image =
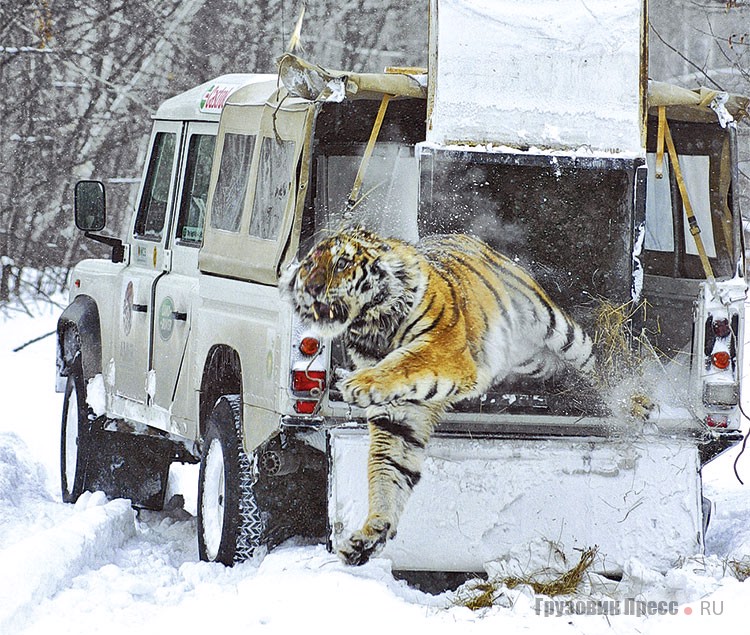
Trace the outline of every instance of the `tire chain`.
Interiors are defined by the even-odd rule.
[[[257,549],[262,546],[265,532],[265,524],[254,493],[254,488],[258,480],[258,471],[255,456],[251,459],[245,452],[242,441],[243,437],[242,424],[242,403],[240,395],[229,395],[226,399],[232,410],[238,445],[239,468],[240,476],[240,523],[238,529],[234,559],[235,564],[253,558]]]

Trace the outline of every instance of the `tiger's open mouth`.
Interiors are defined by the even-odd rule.
[[[348,315],[348,311],[345,305],[341,302],[336,301],[331,304],[315,300],[309,305],[309,312],[313,317],[316,322],[345,322]]]
[[[321,316],[323,320],[324,319],[328,319],[333,320],[334,314],[333,307],[330,305],[322,302],[314,301],[313,302],[310,307],[310,309],[316,321],[321,321]]]

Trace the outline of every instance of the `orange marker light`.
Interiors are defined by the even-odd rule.
[[[712,362],[715,367],[722,370],[728,368],[730,364],[731,360],[729,353],[725,351],[720,351],[712,354]]]
[[[301,341],[299,345],[299,349],[302,354],[309,356],[315,355],[319,351],[320,345],[320,341],[313,337],[304,337]]]

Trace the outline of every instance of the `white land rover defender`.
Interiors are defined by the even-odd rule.
[[[414,71],[361,75],[330,73],[288,55],[281,62],[279,76],[226,75],[164,102],[155,115],[139,201],[124,242],[99,235],[105,224],[104,185],[88,180],[76,186],[76,223],[91,238],[112,244],[112,259],[82,261],[71,273],[70,303],[58,322],[58,388],[65,392],[61,440],[63,498],[72,502],[85,490],[99,489],[152,510],[163,506],[171,462],[199,462],[198,542],[201,559],[231,564],[297,534],[328,542],[332,549],[362,523],[367,509],[366,460],[368,441],[363,412],[342,401],[336,380],[349,365],[338,342],[318,339],[298,324],[276,287],[281,270],[319,237],[348,218],[379,232],[412,240],[434,233],[472,232],[529,268],[551,296],[592,333],[629,334],[633,345],[650,346],[651,365],[601,392],[567,378],[500,384],[479,399],[459,404],[442,422],[430,444],[423,476],[408,504],[396,537],[384,549],[396,570],[479,571],[487,561],[525,552],[531,542],[545,538],[569,550],[598,546],[609,572],[633,557],[661,570],[702,549],[706,506],[701,493],[701,466],[741,439],[738,412],[745,288],[743,251],[736,185],[736,129],[722,125],[703,94],[651,85],[642,151],[580,153],[430,141],[428,135],[440,90]],[[605,330],[596,319],[602,306],[613,307],[625,330]],[[654,405],[644,419],[629,415],[633,396]],[[599,354],[628,357],[634,349],[610,347],[599,337]],[[737,117],[748,102],[732,96],[722,108]],[[702,242],[699,247],[689,229],[700,225]]]

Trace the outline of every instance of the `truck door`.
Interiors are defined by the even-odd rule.
[[[167,227],[174,201],[174,183],[176,179],[183,124],[179,122],[156,121],[152,132],[149,157],[146,166],[138,209],[130,233],[131,252],[129,265],[122,270],[119,297],[114,298],[115,324],[119,324],[115,354],[116,393],[112,405],[114,414],[133,420],[142,420],[145,416],[138,406],[146,403],[148,391],[148,372],[151,366],[150,347],[155,325],[154,297],[155,283],[170,267],[166,246]]]
[[[169,231],[168,245],[171,255],[171,268],[168,275],[161,276],[156,283],[151,373],[153,390],[152,401],[158,411],[169,412],[169,430],[183,436],[187,431],[186,422],[192,418],[190,410],[193,401],[189,392],[188,338],[192,323],[192,304],[197,296],[198,274],[198,252],[202,241],[203,223],[217,129],[217,123],[194,122],[188,123],[184,154],[180,171],[181,177],[176,213],[177,220]]]

